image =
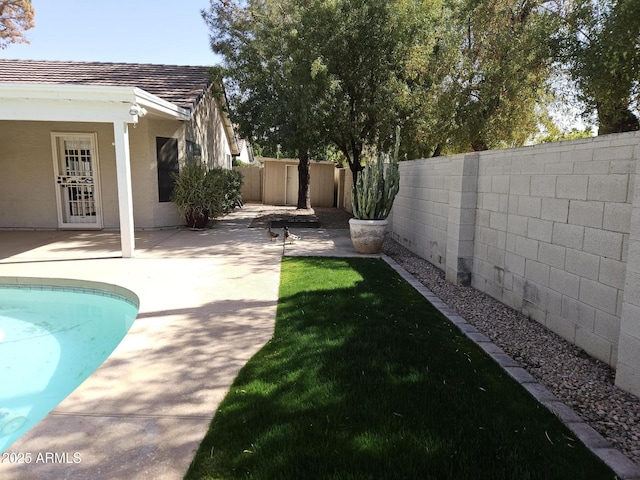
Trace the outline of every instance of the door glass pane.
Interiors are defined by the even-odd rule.
[[[91,141],[87,139],[63,139],[61,147],[61,162],[60,168],[63,178],[58,182],[62,191],[62,209],[65,223],[95,223],[97,214],[96,206],[94,182],[93,161],[91,147]]]

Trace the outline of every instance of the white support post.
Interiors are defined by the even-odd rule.
[[[135,241],[133,211],[131,171],[128,128],[128,123],[115,121],[114,124],[114,134],[116,158],[116,169],[117,187],[121,241],[122,257],[127,258],[133,257],[135,252]]]

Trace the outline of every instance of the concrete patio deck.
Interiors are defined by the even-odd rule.
[[[224,218],[212,229],[204,231],[174,230],[136,233],[137,255],[130,259],[120,258],[118,233],[45,231],[0,231],[0,277],[36,277],[81,279],[115,284],[132,290],[140,297],[140,312],[129,333],[102,366],[34,428],[9,448],[8,452],[31,453],[32,464],[0,463],[0,479],[182,479],[216,409],[241,367],[270,339],[274,327],[281,257],[284,249],[300,254],[311,245],[320,254],[342,254],[335,241],[321,231],[312,232],[318,239],[291,245],[268,241],[264,230],[246,228],[263,207],[250,205]],[[80,456],[80,463],[35,463],[38,454],[47,452]]]

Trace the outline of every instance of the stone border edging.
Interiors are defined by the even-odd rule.
[[[614,471],[620,480],[640,480],[640,467],[626,456],[601,435],[543,385],[536,381],[534,377],[475,327],[469,323],[390,257],[382,253],[381,258],[388,264],[406,281],[413,287],[466,336],[475,343],[490,357],[504,369],[506,373],[519,383],[540,403],[548,409],[568,427],[580,441]]]

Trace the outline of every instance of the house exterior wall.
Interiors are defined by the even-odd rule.
[[[29,135],[18,135],[19,124],[12,122],[0,122],[0,194],[0,226],[31,228],[38,226],[45,228],[57,228],[58,224],[54,190],[54,176],[50,134],[47,130],[44,141],[38,141],[41,133],[36,131]]]
[[[104,229],[119,229],[119,221],[113,124],[107,123],[27,122],[0,121],[0,167],[3,173],[0,177],[0,228],[15,229],[58,229],[58,224],[51,138],[51,132],[78,133],[96,133],[101,189],[101,204]],[[134,220],[137,229],[171,227],[183,223],[173,202],[158,202],[156,147],[156,136],[178,138],[180,152],[185,152],[185,138],[184,127],[181,122],[149,119],[144,118],[136,127],[129,130],[133,192]]]
[[[232,154],[224,128],[222,117],[218,103],[214,94],[213,89],[209,89],[202,100],[198,104],[191,119],[186,125],[186,140],[192,141],[200,145],[202,152],[202,157],[207,163],[210,168],[219,167],[228,169],[232,168],[231,161]]]
[[[640,248],[640,185],[636,178],[640,171],[640,133],[628,133],[544,145],[400,163],[400,190],[392,212],[392,235],[401,244],[445,270],[447,279],[455,283],[468,283],[539,322],[595,357],[617,368],[617,384],[640,396]]]
[[[136,163],[147,170],[138,172],[138,176],[134,176],[133,190],[134,198],[134,215],[136,215],[136,199],[140,197],[140,203],[145,205],[145,215],[135,216],[136,229],[170,227],[184,224],[177,207],[173,202],[160,202],[158,196],[158,153],[156,149],[156,137],[178,138],[178,160],[180,164],[184,163],[186,148],[185,127],[179,122],[168,120],[160,120],[150,119],[145,122],[140,122],[136,128],[128,130],[131,146],[132,170],[134,153],[141,160]],[[146,178],[144,185],[136,183],[135,178]],[[137,188],[141,190],[136,193]]]
[[[240,152],[237,159],[244,164],[250,164],[256,166],[256,165],[251,146],[247,141],[241,141],[241,145]]]
[[[51,132],[97,133],[97,145],[100,170],[103,222],[105,226],[112,223],[117,226],[117,199],[115,187],[115,154],[113,145],[113,128],[111,124],[95,124],[0,121],[0,166],[2,173],[0,177],[0,228],[53,229],[59,228],[55,194],[56,180],[54,176],[53,157],[51,138]],[[114,198],[114,209],[108,199]]]

